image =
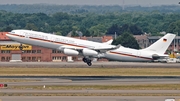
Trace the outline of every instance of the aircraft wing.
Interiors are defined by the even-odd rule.
[[[81,50],[86,47],[81,47],[68,45],[64,45],[59,47],[61,49],[68,49]]]
[[[122,45],[116,45],[118,46],[108,47],[99,47],[93,49],[95,50],[112,50],[117,49]]]
[[[71,49],[78,50],[82,50],[86,48],[97,51],[104,50],[108,50],[106,51],[111,50],[117,49],[122,45],[119,45],[111,47],[96,47],[98,48],[94,47],[83,47],[75,46],[67,45],[63,45],[65,46],[60,46],[59,49]]]

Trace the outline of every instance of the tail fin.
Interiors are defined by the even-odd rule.
[[[148,47],[142,50],[150,51],[154,51],[161,54],[164,54],[166,50],[167,50],[169,46],[172,42],[176,35],[174,34],[169,33],[167,34],[158,40],[154,43]]]

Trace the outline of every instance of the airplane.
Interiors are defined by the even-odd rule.
[[[92,57],[96,57],[99,53],[99,50],[109,50],[114,49],[120,47],[118,46],[110,45],[111,42],[112,44],[112,40],[109,41],[105,43],[101,43],[90,41],[68,37],[56,35],[51,34],[47,33],[34,31],[30,30],[24,30],[20,29],[22,30],[13,30],[10,32],[6,34],[6,36],[13,40],[18,41],[16,42],[24,43],[28,44],[33,45],[44,47],[58,50],[62,51],[65,54],[70,56],[74,55],[72,56],[80,55],[84,56],[83,61],[89,65],[90,66],[92,65],[91,60]],[[19,48],[22,50],[22,49],[21,45]]]
[[[29,30],[19,29],[21,30],[13,30],[10,32],[6,34],[6,36],[13,40],[21,43],[26,44],[34,45],[49,48],[59,50],[63,52],[65,54],[71,56],[79,56],[77,55],[83,56],[83,61],[89,66],[93,65],[92,64],[92,58],[104,58],[117,61],[122,61],[141,62],[150,62],[159,59],[163,57],[167,57],[169,55],[164,54],[167,49],[175,37],[175,34],[168,33],[157,41],[148,47],[147,48],[138,50],[130,48],[127,48],[120,45],[111,45],[112,41],[112,40],[109,41],[105,43],[102,43],[90,41],[68,37],[51,34],[47,33]],[[22,48],[21,46],[20,49]]]

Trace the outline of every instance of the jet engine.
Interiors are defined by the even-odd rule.
[[[156,54],[153,54],[152,57],[155,61],[156,60],[160,58],[160,56]]]
[[[65,49],[63,50],[64,54],[69,55],[74,55],[75,56],[79,54],[79,52],[75,50],[69,49]]]
[[[98,52],[93,50],[87,49],[86,48],[82,50],[83,55],[87,56],[91,56],[98,55]]]

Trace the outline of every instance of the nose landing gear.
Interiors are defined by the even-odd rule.
[[[21,43],[19,47],[19,48],[22,52],[23,54],[24,50],[23,52],[23,47]]]

